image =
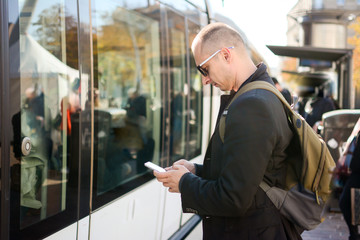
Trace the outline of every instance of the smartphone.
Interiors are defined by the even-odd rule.
[[[144,165],[150,169],[160,172],[165,172],[167,171],[163,168],[151,162],[146,162]]]

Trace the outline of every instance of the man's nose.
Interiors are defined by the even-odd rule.
[[[206,76],[202,76],[202,84],[205,85],[212,83],[211,82],[210,78],[209,77],[209,76],[204,77]]]

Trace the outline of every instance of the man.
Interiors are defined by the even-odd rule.
[[[281,101],[272,93],[265,90],[256,89],[243,94],[234,101],[227,112],[224,142],[220,139],[218,125],[214,131],[207,150],[203,165],[194,164],[185,160],[178,161],[164,173],[154,171],[154,175],[171,192],[180,192],[181,196],[183,211],[195,213],[203,217],[203,239],[295,239],[301,237],[293,231],[293,225],[283,218],[259,185],[262,179],[270,185],[282,187],[284,183],[285,170],[284,161],[286,155],[285,151],[293,135],[288,125],[285,111]],[[250,57],[242,39],[238,32],[223,23],[215,23],[207,26],[199,32],[192,44],[192,49],[197,66],[202,75],[203,84],[211,84],[223,90],[229,90],[233,93],[228,96],[222,96],[222,100],[218,120],[223,113],[224,109],[237,91],[246,84],[253,81],[264,81],[274,84],[266,71],[266,67],[263,63],[256,67]]]

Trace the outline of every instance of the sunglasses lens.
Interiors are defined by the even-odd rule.
[[[207,72],[206,72],[203,70],[201,70],[201,74],[205,77],[207,76]]]
[[[200,67],[198,66],[197,68],[201,74],[205,77],[208,75],[207,72]]]

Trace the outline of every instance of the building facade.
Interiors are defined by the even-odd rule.
[[[307,47],[329,49],[356,49],[356,47],[350,43],[349,39],[354,37],[356,33],[350,26],[355,23],[360,15],[360,0],[299,0],[293,8],[289,11],[288,16],[287,46]],[[307,72],[313,73],[318,72],[326,73],[329,77],[333,93],[328,93],[336,98],[340,98],[334,90],[341,87],[340,81],[336,81],[338,75],[343,74],[339,72],[339,64],[329,64],[325,62],[316,62],[316,64],[304,67],[300,59],[285,59],[283,62],[283,67],[285,70],[298,72],[302,73]],[[346,74],[351,80],[352,84],[349,88],[350,89],[351,101],[350,108],[358,108],[360,105],[360,93],[358,85],[359,80],[357,74],[353,74],[358,61],[358,56],[354,57],[355,51],[353,50],[353,56],[347,56],[352,63],[350,68],[346,68]],[[293,79],[295,76],[288,76],[287,79]],[[304,85],[301,82],[296,85]]]

